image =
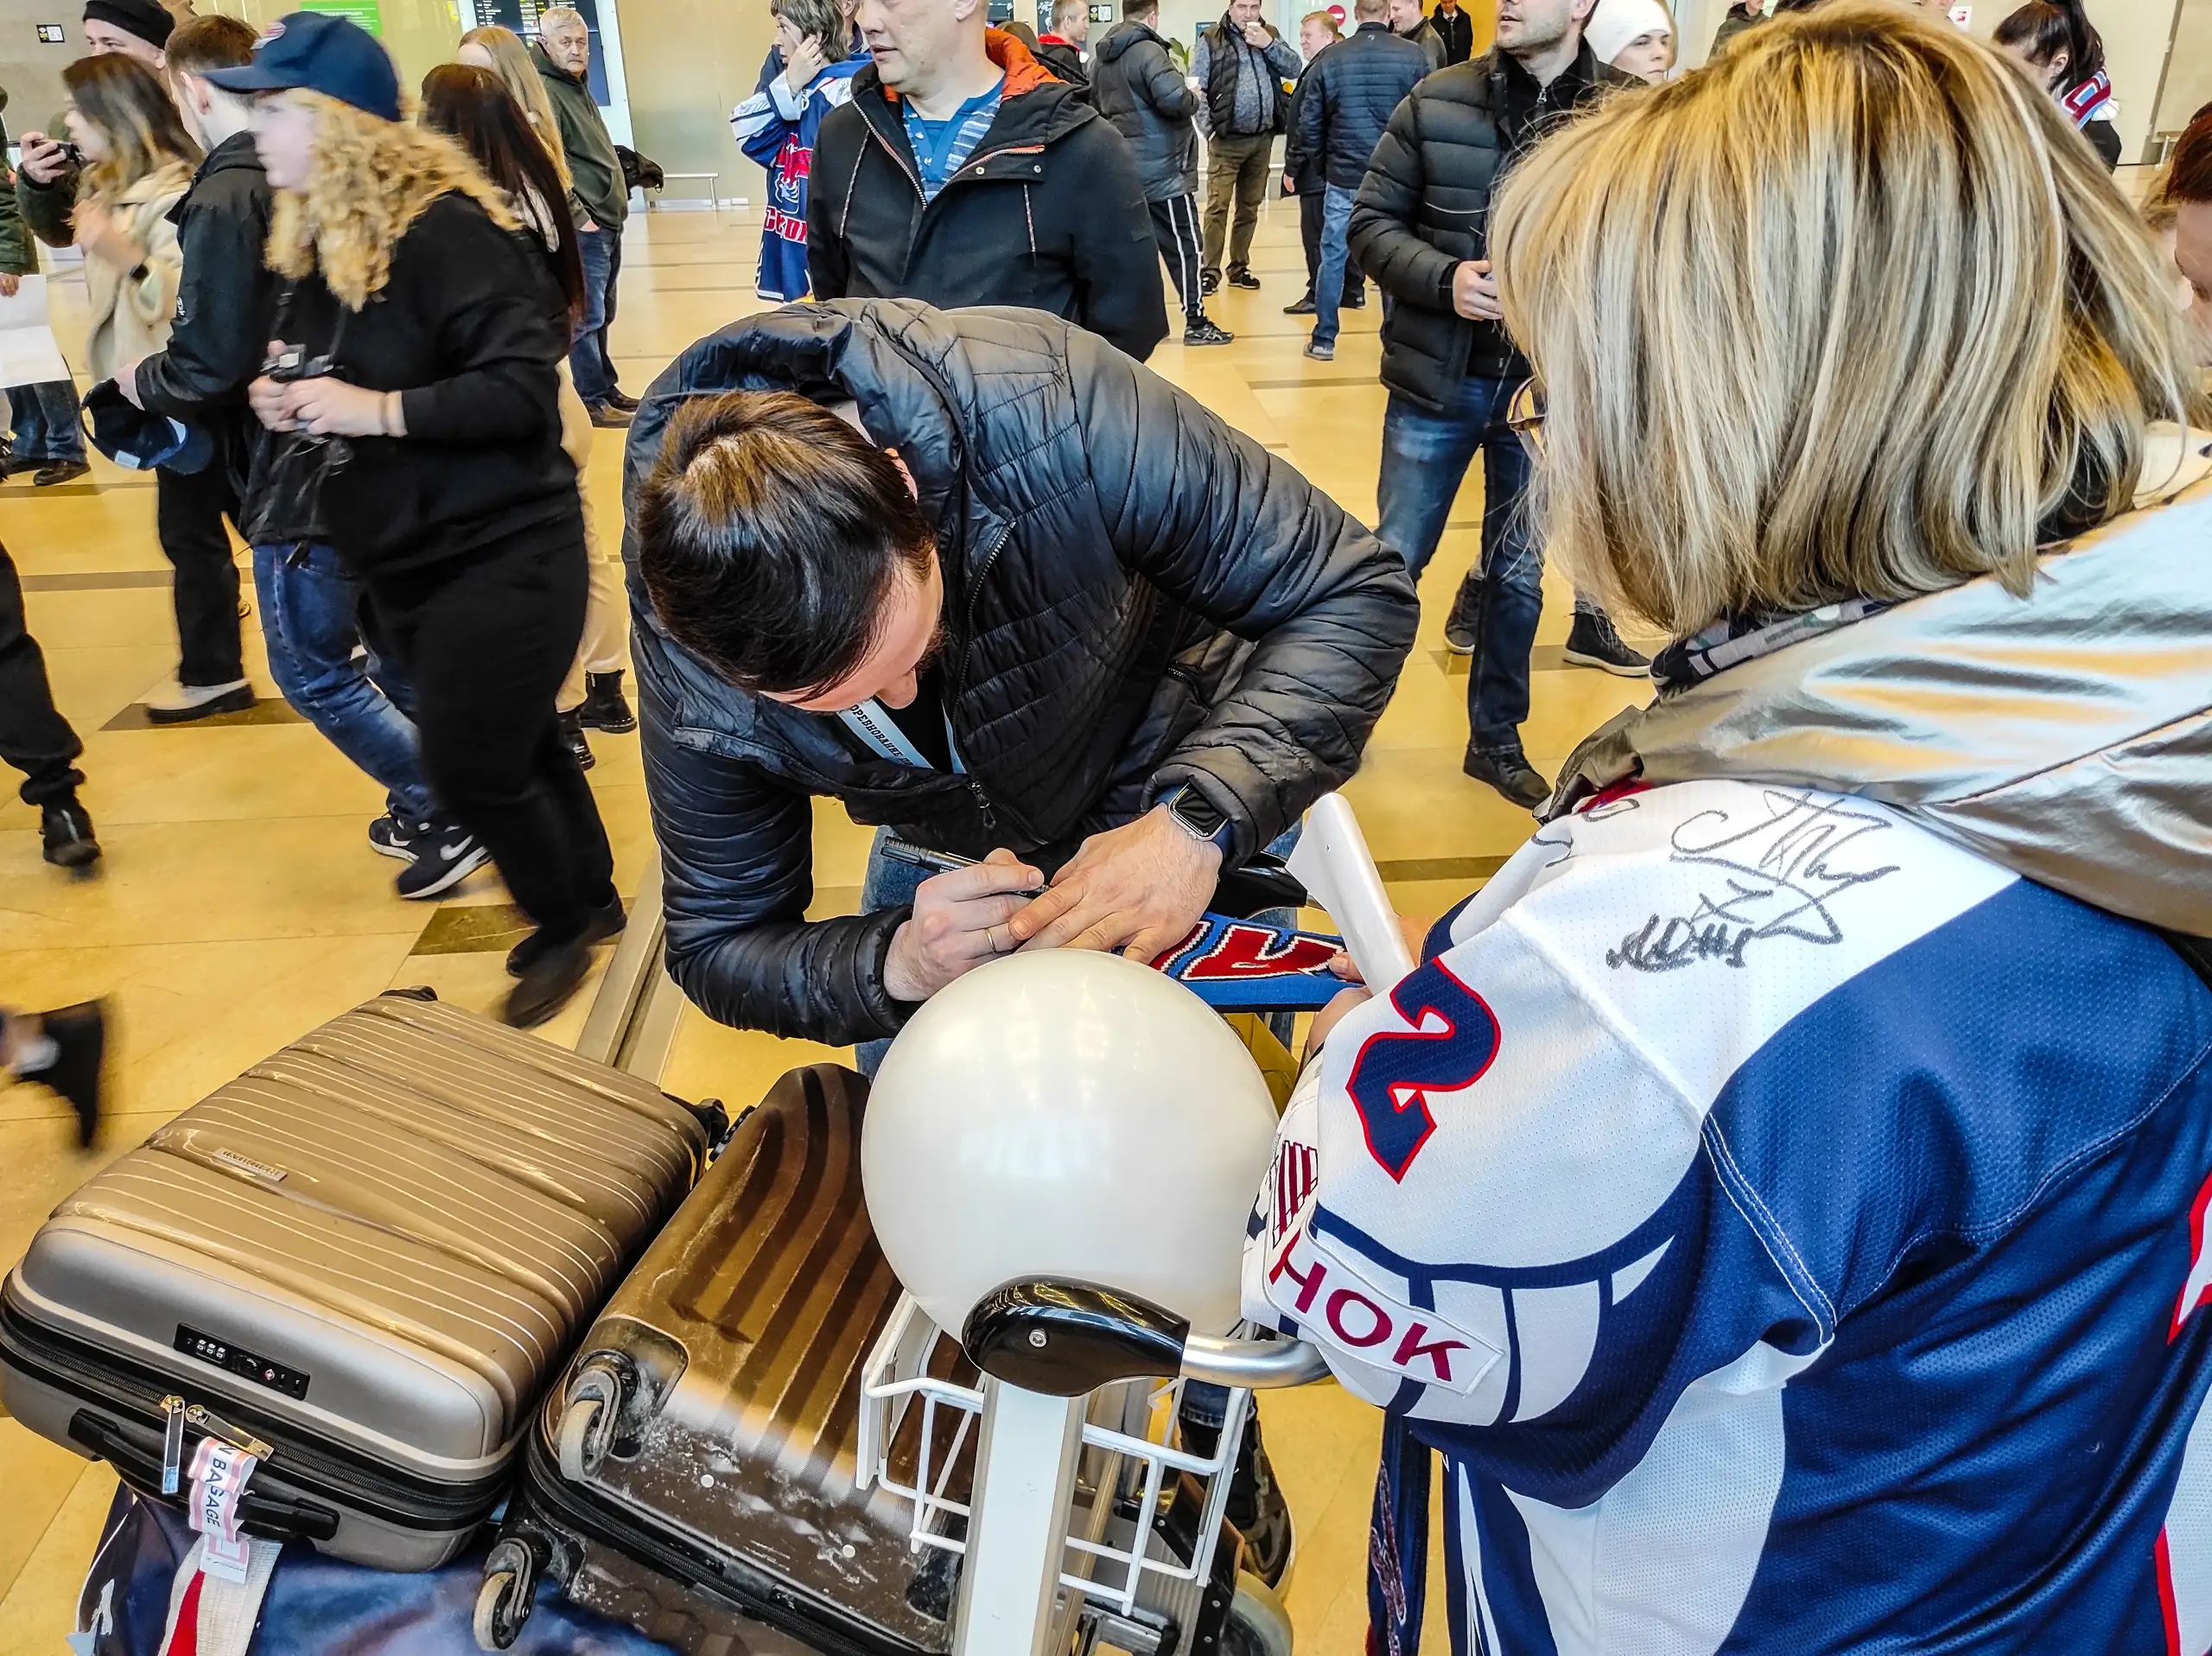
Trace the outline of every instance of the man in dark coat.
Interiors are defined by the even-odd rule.
[[[1033,311],[938,311],[908,301],[839,302],[749,317],[695,345],[658,379],[632,428],[625,482],[645,775],[663,858],[671,974],[718,1022],[835,1044],[888,1038],[936,988],[1024,939],[1144,952],[1178,938],[1205,907],[1218,876],[1279,839],[1317,797],[1351,774],[1412,643],[1417,606],[1401,561],[1308,481],[1183,392],[1094,336]],[[992,864],[930,878],[874,855],[858,914],[811,921],[814,795],[837,798],[857,821]],[[1026,906],[1020,896],[1049,875],[1052,889]],[[857,436],[822,412],[844,404]],[[815,596],[852,584],[849,602]]]
[[[985,27],[985,0],[889,0],[868,7],[861,22],[874,61],[853,77],[851,99],[824,117],[816,143],[808,202],[810,272],[817,298],[912,296],[939,306],[1023,305],[1049,311],[1090,328],[1141,360],[1166,337],[1167,322],[1147,194],[1122,137],[1071,88],[1047,73],[1013,35]]]
[[[1486,466],[1481,557],[1446,618],[1447,643],[1475,657],[1469,685],[1471,738],[1463,768],[1514,802],[1533,808],[1548,798],[1549,785],[1526,761],[1518,729],[1528,715],[1530,648],[1541,608],[1541,561],[1522,507],[1530,478],[1529,457],[1507,422],[1510,402],[1531,371],[1504,328],[1486,241],[1491,200],[1505,169],[1548,129],[1606,88],[1639,84],[1596,62],[1580,32],[1596,0],[1516,0],[1501,10],[1496,47],[1482,59],[1442,70],[1423,80],[1397,109],[1374,153],[1351,217],[1351,241],[1363,269],[1395,300],[1381,371],[1390,394],[1383,430],[1378,533],[1403,556],[1416,581],[1434,551],[1465,471],[1479,447]]]
[[[1187,347],[1231,343],[1233,335],[1207,317],[1200,275],[1202,252],[1197,204],[1197,94],[1176,67],[1155,28],[1160,0],[1128,0],[1122,20],[1102,36],[1094,54],[1090,93],[1094,108],[1124,137],[1143,183],[1156,243],[1185,309],[1184,341]]]
[[[1448,61],[1446,44],[1440,33],[1430,22],[1423,12],[1421,0],[1390,0],[1385,19],[1392,32],[1421,48],[1432,70],[1446,67]]]
[[[1306,152],[1301,138],[1303,99],[1319,54],[1342,39],[1342,29],[1332,12],[1314,10],[1300,19],[1299,47],[1306,66],[1290,102],[1281,191],[1299,202],[1301,245],[1308,280],[1303,296],[1283,309],[1286,315],[1309,315],[1314,312],[1314,287],[1319,263],[1321,227],[1325,204],[1325,175],[1321,156]],[[1355,307],[1363,300],[1363,283],[1348,270],[1342,302],[1345,307]]]
[[[1444,63],[1446,67],[1469,61],[1473,54],[1474,27],[1471,16],[1453,0],[1440,0],[1437,9],[1428,18],[1429,25],[1444,44]]]
[[[1274,137],[1287,130],[1287,86],[1301,73],[1299,54],[1262,19],[1263,0],[1232,0],[1220,20],[1199,32],[1190,73],[1201,97],[1198,118],[1208,140],[1208,181],[1204,234],[1204,285],[1211,293],[1221,283],[1225,251],[1229,285],[1256,290],[1262,284],[1249,270],[1249,258],[1260,207],[1265,198]]]
[[[1429,70],[1429,59],[1417,42],[1393,33],[1383,19],[1388,0],[1357,0],[1354,12],[1358,26],[1351,35],[1321,54],[1299,97],[1300,151],[1320,161],[1325,183],[1319,264],[1314,283],[1315,326],[1305,354],[1318,360],[1332,360],[1338,331],[1340,300],[1349,267],[1348,232],[1355,197],[1378,138],[1401,102]]]
[[[1090,24],[1087,0],[1055,0],[1049,11],[1050,27],[1039,38],[1034,53],[1040,63],[1057,78],[1082,92],[1089,89],[1090,79],[1083,54]]]
[[[584,215],[575,226],[585,280],[584,315],[579,321],[570,353],[572,379],[594,425],[620,428],[637,404],[620,389],[607,339],[617,313],[623,226],[628,210],[628,188],[620,158],[589,86],[590,34],[583,17],[571,6],[556,5],[539,14],[537,41],[530,50],[559,125],[559,137],[573,179],[572,197]]]

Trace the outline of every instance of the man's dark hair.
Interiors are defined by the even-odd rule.
[[[211,70],[246,67],[252,61],[252,48],[259,37],[256,29],[238,18],[220,13],[194,16],[176,26],[165,48],[167,67],[172,75],[203,75]]]
[[[639,495],[637,520],[641,570],[653,608],[673,638],[729,683],[751,691],[815,692],[840,681],[858,666],[874,640],[896,580],[925,578],[935,540],[898,466],[861,433],[804,396],[779,392],[734,392],[687,401],[671,419],[658,458]]]
[[[1139,21],[1157,16],[1159,10],[1159,0],[1128,0],[1122,9],[1121,16],[1126,20]]]
[[[2212,205],[2212,103],[2198,110],[2174,147],[2163,193],[2165,201],[2175,205]]]

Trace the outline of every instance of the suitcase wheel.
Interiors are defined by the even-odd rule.
[[[486,1562],[486,1575],[473,1614],[473,1630],[476,1644],[485,1652],[503,1652],[512,1646],[529,1616],[533,1602],[536,1574],[535,1562],[528,1548],[510,1539],[496,1544]]]
[[[607,1400],[596,1396],[571,1397],[563,1406],[556,1449],[558,1464],[563,1479],[575,1483],[589,1482],[603,1462],[611,1443],[617,1417]]]
[[[1293,1656],[1293,1627],[1288,1615],[1278,1595],[1261,1578],[1248,1572],[1240,1572],[1236,1578],[1235,1595],[1219,1639],[1221,1656]]]

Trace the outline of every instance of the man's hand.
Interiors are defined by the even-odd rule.
[[[906,1003],[921,1003],[967,971],[1014,949],[1017,942],[1009,925],[1043,881],[1039,871],[1021,863],[1010,850],[1000,847],[982,863],[935,875],[918,887],[912,915],[893,934],[885,965],[884,985],[893,999]]]
[[[1497,283],[1489,260],[1462,261],[1454,271],[1452,281],[1452,304],[1457,314],[1470,320],[1498,322],[1504,318],[1498,297]]]
[[[820,38],[808,35],[787,60],[784,78],[790,91],[794,96],[803,92],[826,65],[826,56]]]
[[[1095,950],[1118,950],[1147,964],[1184,936],[1203,915],[1215,889],[1221,862],[1221,851],[1209,842],[1197,840],[1171,818],[1164,806],[1157,806],[1135,821],[1089,838],[1046,890],[1009,923],[1025,950],[1068,946]]]
[[[121,394],[133,407],[143,410],[143,404],[137,384],[138,369],[144,358],[137,358],[118,365],[114,376],[115,382]]]
[[[1344,1017],[1371,1000],[1373,993],[1363,986],[1342,990],[1315,1015],[1308,1034],[1301,1064],[1307,1063],[1319,1053],[1329,1035]]]
[[[20,290],[21,277],[19,273],[0,272],[0,297],[15,297]]]
[[[21,170],[39,185],[51,185],[67,170],[69,162],[66,145],[37,131],[26,131],[20,136]]]
[[[1292,175],[1286,171],[1282,179],[1282,193],[1287,195],[1295,194],[1296,191],[1295,181]]]
[[[1246,43],[1255,48],[1264,52],[1271,45],[1273,38],[1263,23],[1255,20],[1245,24],[1243,29],[1243,35]]]

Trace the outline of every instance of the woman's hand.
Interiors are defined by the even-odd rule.
[[[257,417],[269,430],[321,436],[372,436],[404,435],[396,411],[397,394],[368,390],[328,376],[282,382],[265,376],[255,380],[249,389],[249,403]]]
[[[73,233],[76,243],[88,256],[96,257],[125,272],[135,270],[144,259],[144,251],[128,232],[121,220],[97,201],[79,201],[73,214]]]

